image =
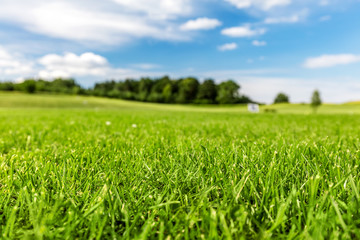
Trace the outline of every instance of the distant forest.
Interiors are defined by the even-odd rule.
[[[93,88],[83,88],[73,79],[63,79],[59,78],[52,81],[28,79],[20,83],[8,82],[0,82],[0,91],[18,91],[30,93],[43,93],[66,94],[81,95],[98,96],[112,98],[131,100],[146,102],[169,103],[179,103],[184,104],[188,103],[203,104],[236,104],[253,102],[250,98],[239,93],[240,86],[232,80],[228,80],[217,84],[211,78],[199,83],[198,79],[191,77],[176,79],[171,79],[167,76],[159,78],[142,78],[138,80],[132,79],[127,79],[123,81],[107,81],[95,84]]]

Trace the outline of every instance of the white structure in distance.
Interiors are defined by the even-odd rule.
[[[252,103],[248,104],[248,111],[252,113],[258,113],[260,112],[259,105],[257,104]]]

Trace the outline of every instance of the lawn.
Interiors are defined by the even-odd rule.
[[[0,230],[2,239],[233,239],[263,239],[268,238],[285,239],[343,239],[360,238],[360,173],[359,169],[360,151],[360,108],[358,104],[335,105],[323,105],[315,115],[308,105],[281,105],[260,107],[277,109],[277,113],[248,114],[245,106],[191,106],[138,103],[90,97],[34,95],[0,93]]]

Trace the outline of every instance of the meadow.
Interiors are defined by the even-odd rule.
[[[313,114],[308,105],[281,105],[261,107],[276,109],[277,113],[248,114],[245,106],[201,106],[165,105],[88,97],[0,93],[0,239],[275,239],[360,239],[360,175],[359,170],[360,148],[360,104],[330,105],[321,106],[317,114]]]

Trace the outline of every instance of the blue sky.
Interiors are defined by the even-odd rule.
[[[174,78],[189,76],[194,76],[200,79],[212,78],[219,82],[223,80],[232,79],[241,84],[241,92],[256,100],[270,103],[278,92],[286,92],[292,102],[308,102],[314,89],[319,89],[324,101],[339,103],[349,101],[360,100],[360,13],[360,0],[354,0],[106,0],[102,1],[88,0],[0,0],[0,80],[20,81],[28,77],[51,79],[57,77],[73,77],[84,86],[91,86],[96,82],[112,79],[148,76],[154,77],[168,75]]]

